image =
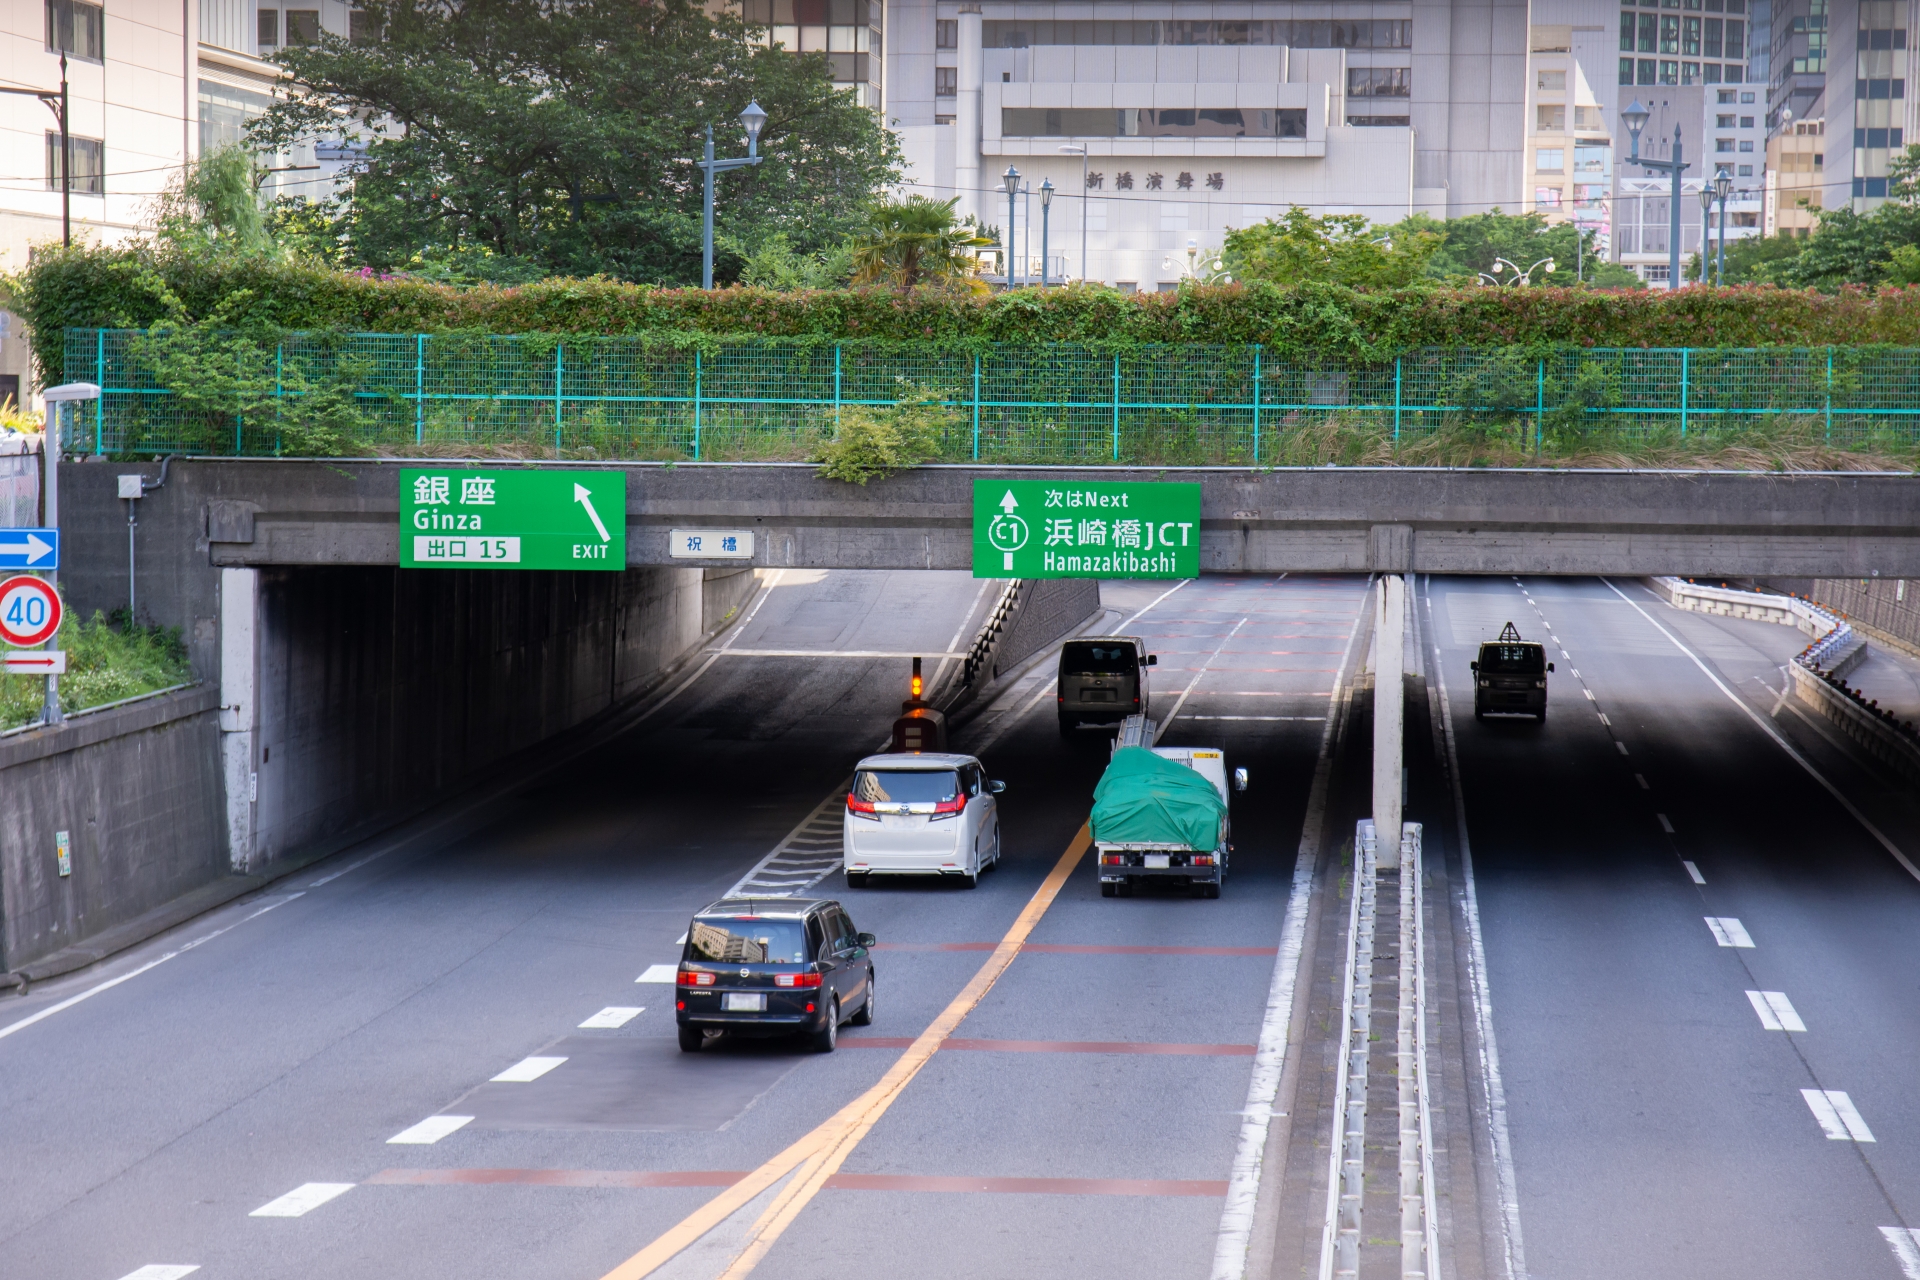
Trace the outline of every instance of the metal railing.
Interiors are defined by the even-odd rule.
[[[939,453],[944,461],[1144,465],[1261,464],[1285,457],[1289,436],[1334,421],[1400,444],[1452,426],[1519,423],[1537,437],[1574,432],[1602,439],[1727,436],[1785,420],[1832,443],[1920,439],[1920,347],[1577,349],[1543,355],[1518,348],[1419,349],[1379,362],[1280,358],[1260,345],[1167,344],[1116,351],[1093,344],[999,344],[973,349],[895,343],[744,339],[685,346],[640,336],[309,334],[264,340],[205,334],[74,328],[66,337],[66,373],[100,383],[103,396],[68,445],[78,451],[130,456],[168,452],[247,456],[302,453],[323,430],[349,452],[507,450],[550,456],[729,461],[805,456],[855,408],[884,408],[916,394],[946,406]]]

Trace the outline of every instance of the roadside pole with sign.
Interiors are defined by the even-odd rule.
[[[49,388],[42,395],[45,408],[42,447],[44,489],[43,502],[43,522],[46,527],[57,534],[59,523],[58,467],[62,446],[61,438],[62,418],[72,405],[100,399],[100,388],[95,383],[77,382]],[[59,672],[64,670],[64,654],[59,654],[60,661],[47,669],[42,719],[48,725],[63,723],[64,717],[58,694]],[[46,572],[45,583],[57,607],[57,560],[55,566]],[[57,624],[55,631],[44,643],[49,658],[58,652]]]
[[[973,500],[973,574],[982,578],[1193,578],[1199,575],[1201,485],[1188,483],[1022,480],[975,480]]]
[[[524,469],[489,471],[454,468],[407,468],[399,470],[400,563],[402,567],[531,570],[557,569],[623,571],[626,567],[626,480],[623,472]]]

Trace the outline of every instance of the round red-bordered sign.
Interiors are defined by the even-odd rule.
[[[0,639],[22,648],[37,646],[52,638],[59,629],[63,611],[57,592],[43,579],[28,575],[17,575],[0,581]]]

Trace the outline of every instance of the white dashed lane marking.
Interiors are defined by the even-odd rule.
[[[1753,948],[1755,944],[1740,920],[1732,917],[1706,917],[1705,921],[1720,947]]]
[[[1694,862],[1690,861],[1683,861],[1683,865],[1692,881],[1697,885],[1704,885],[1706,881]]]
[[[1897,1262],[1907,1280],[1920,1280],[1920,1230],[1902,1227],[1883,1226],[1878,1229],[1893,1251]]]
[[[298,1218],[354,1188],[355,1183],[336,1183],[315,1182],[307,1183],[252,1211],[249,1216]]]
[[[644,1007],[606,1007],[578,1025],[581,1029],[615,1029],[623,1026],[644,1011]]]
[[[199,1270],[199,1264],[148,1264],[125,1276],[121,1280],[179,1280]]]
[[[1671,822],[1663,812],[1655,815],[1665,833],[1674,834],[1674,828]]]
[[[437,1115],[428,1118],[388,1139],[388,1144],[426,1145],[434,1144],[472,1121],[473,1116]]]
[[[525,1083],[537,1080],[568,1060],[563,1056],[529,1056],[491,1078],[489,1082]]]
[[[670,984],[674,983],[677,971],[677,964],[653,964],[636,979],[636,983],[649,983]]]
[[[1843,1091],[1808,1089],[1801,1089],[1802,1095],[1828,1139],[1840,1141],[1853,1141],[1857,1143],[1874,1143],[1875,1138],[1847,1094]]]
[[[1771,1030],[1804,1033],[1807,1029],[1785,993],[1748,990],[1746,994],[1761,1022],[1764,1029]]]

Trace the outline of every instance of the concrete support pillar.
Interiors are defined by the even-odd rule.
[[[220,655],[220,697],[219,722],[230,863],[236,873],[250,872],[254,843],[254,820],[257,783],[255,756],[256,697],[258,676],[258,570],[248,568],[221,569],[219,609]]]
[[[981,9],[977,3],[962,4],[958,15],[957,90],[955,121],[955,187],[960,199],[956,212],[963,218],[971,214],[987,222],[987,211],[983,197],[981,163],[983,66]]]
[[[1377,836],[1378,866],[1384,870],[1398,869],[1400,862],[1402,819],[1402,792],[1406,607],[1405,578],[1397,574],[1382,575],[1376,596],[1373,774],[1372,810]]]

